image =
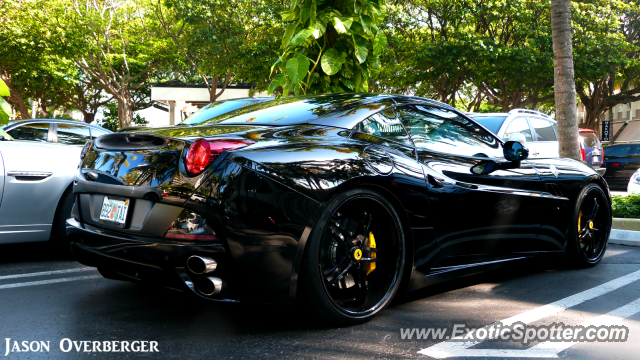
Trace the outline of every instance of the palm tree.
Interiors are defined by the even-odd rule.
[[[558,138],[560,146],[560,157],[571,158],[581,160],[578,139],[576,92],[574,77],[571,19],[571,0],[551,0],[551,16],[554,62],[554,87],[556,107],[556,119],[558,123]]]

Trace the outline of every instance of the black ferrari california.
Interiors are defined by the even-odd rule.
[[[296,302],[337,323],[358,323],[369,319],[388,305],[397,292],[415,290],[450,278],[492,268],[525,258],[554,257],[581,266],[593,266],[603,258],[611,225],[611,202],[607,184],[596,171],[584,163],[566,159],[527,159],[528,151],[520,142],[504,142],[454,108],[432,100],[407,96],[363,94],[328,94],[278,99],[213,118],[196,127],[177,127],[104,135],[85,146],[74,187],[76,200],[72,218],[67,221],[72,251],[79,263],[95,267],[108,279],[151,282],[219,301],[265,302]]]

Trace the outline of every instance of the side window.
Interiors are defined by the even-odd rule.
[[[57,142],[61,144],[70,145],[83,145],[90,140],[90,131],[88,127],[80,125],[70,124],[57,124]]]
[[[537,135],[537,141],[557,141],[556,135],[554,131],[553,124],[550,122],[542,119],[530,118],[530,121],[533,128]]]
[[[503,137],[504,141],[509,141],[512,134],[517,133],[522,134],[525,138],[526,142],[531,142],[533,140],[530,128],[528,123],[525,118],[517,118],[511,122],[508,126]]]
[[[18,140],[25,140],[41,142],[47,142],[48,133],[49,129],[49,123],[34,123],[30,124],[26,124],[13,129],[7,132],[9,135]]]
[[[442,153],[466,156],[499,158],[503,157],[501,145],[497,138],[473,122],[453,112],[425,105],[413,105],[397,109],[398,116],[410,135],[417,149],[426,149]]]
[[[105,131],[100,130],[93,128],[91,128],[91,135],[92,139],[94,139],[100,136],[107,134],[107,132]]]
[[[605,151],[605,155],[604,159],[607,160],[612,160],[629,157],[628,156],[629,154],[631,149],[631,145],[621,145],[617,146],[613,146],[607,147]]]
[[[391,109],[386,109],[369,117],[361,122],[353,128],[354,131],[383,138],[395,142],[408,146],[413,146],[410,139],[402,125]]]
[[[640,158],[640,146],[638,145],[634,145],[631,149],[628,155],[629,158]]]

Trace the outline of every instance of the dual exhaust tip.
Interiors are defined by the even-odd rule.
[[[213,259],[196,255],[192,255],[187,260],[187,267],[190,272],[196,275],[205,275],[214,272],[217,268],[217,262]],[[195,282],[196,290],[204,296],[211,296],[220,294],[223,290],[224,284],[223,280],[217,277],[206,276],[198,278]]]

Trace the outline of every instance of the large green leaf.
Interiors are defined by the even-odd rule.
[[[321,66],[324,72],[328,75],[333,75],[340,71],[341,67],[344,62],[344,56],[334,49],[332,48],[326,51],[322,56],[321,61]]]
[[[287,45],[290,41],[295,31],[297,24],[295,23],[290,23],[286,28],[284,36],[282,42],[282,46],[283,48],[287,46]]]
[[[0,80],[0,96],[10,96],[10,91],[8,87],[5,82],[1,79]]]
[[[381,32],[379,32],[375,35],[373,43],[374,56],[377,56],[384,52],[386,48],[387,44],[387,39],[385,35]]]
[[[315,29],[304,29],[296,34],[291,40],[289,44],[289,46],[293,47],[297,46],[301,44],[313,33]]]
[[[268,93],[269,95],[273,93],[277,87],[282,86],[286,78],[284,74],[279,74],[274,77],[269,85],[268,89]]]
[[[345,19],[343,19],[337,16],[333,16],[331,19],[332,24],[336,31],[340,34],[346,34],[348,30],[351,25],[352,21]]]
[[[353,37],[355,48],[355,55],[359,63],[363,63],[366,59],[368,55],[367,43],[365,39],[357,35],[354,35]]]
[[[12,113],[11,108],[11,106],[2,98],[0,98],[0,125],[4,125],[7,124]]]
[[[292,58],[287,61],[286,66],[287,74],[293,84],[296,84],[303,80],[306,75],[308,74],[310,62],[308,58],[304,57],[298,58]]]

